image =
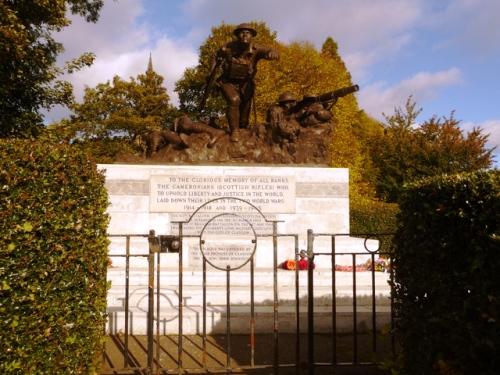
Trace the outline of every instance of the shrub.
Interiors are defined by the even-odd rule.
[[[492,171],[431,178],[407,186],[403,193],[401,204],[400,227],[395,237],[394,265],[395,269],[396,333],[401,345],[401,361],[405,374],[497,374],[500,367],[500,324],[497,317],[500,307],[500,172]]]
[[[84,374],[93,372],[95,363],[102,346],[106,304],[107,239],[106,234],[108,219],[106,214],[107,196],[104,186],[104,177],[84,154],[68,146],[30,141],[0,141],[0,317],[0,374]]]
[[[358,197],[351,200],[350,215],[350,231],[354,236],[357,234],[394,234],[397,228],[397,221],[396,217],[399,211],[398,205],[394,203],[390,203]],[[392,236],[379,236],[381,253],[390,251],[391,247]]]

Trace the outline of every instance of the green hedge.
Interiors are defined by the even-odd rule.
[[[93,373],[102,345],[106,303],[107,238],[106,233],[108,218],[105,212],[107,205],[107,194],[104,188],[104,177],[84,154],[67,146],[31,141],[13,141],[1,140],[0,146],[0,374],[82,374]]]
[[[350,231],[353,235],[360,234],[392,234],[396,232],[397,226],[397,215],[399,212],[399,206],[394,203],[387,203],[381,201],[358,197],[350,201]],[[380,244],[380,252],[386,252],[390,251],[392,244],[392,236],[379,236]]]
[[[498,317],[500,306],[500,172],[494,171],[438,177],[421,181],[408,186],[404,191],[401,203],[400,228],[395,237],[395,252],[394,256],[396,299],[396,334],[401,345],[402,374],[497,374],[500,367],[500,324]]]

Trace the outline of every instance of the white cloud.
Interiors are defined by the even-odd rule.
[[[82,17],[76,16],[70,16],[72,24],[56,35],[56,39],[63,43],[66,51],[60,56],[60,60],[73,58],[78,56],[83,52],[92,52],[102,58],[108,58],[127,50],[134,50],[148,43],[151,31],[145,24],[137,24],[137,19],[143,12],[142,2],[131,0],[122,0],[118,1],[106,1],[100,14],[100,17],[97,23],[90,23],[85,21]]]
[[[72,25],[57,35],[57,39],[65,45],[65,51],[59,58],[60,64],[85,52],[93,52],[96,56],[94,64],[90,67],[64,77],[73,84],[76,101],[81,101],[85,86],[92,87],[99,83],[109,81],[116,75],[126,79],[136,76],[146,70],[150,52],[152,54],[154,69],[165,78],[165,84],[173,103],[178,105],[178,99],[173,90],[176,81],[181,78],[185,68],[196,64],[198,57],[197,51],[190,45],[183,42],[170,39],[166,36],[154,39],[155,35],[153,30],[147,24],[138,24],[137,20],[142,13],[142,1],[122,0],[118,2],[106,1],[99,20],[96,24],[88,23],[77,17],[72,17]],[[68,110],[57,106],[45,115],[47,122],[56,121],[69,114]]]
[[[421,103],[435,98],[438,94],[439,90],[448,86],[458,84],[462,82],[460,69],[455,68],[451,68],[447,70],[432,73],[428,72],[421,72],[388,88],[384,83],[379,82],[365,87],[359,94],[359,98],[360,106],[371,115],[378,119],[382,119],[382,113],[391,114],[394,108],[403,106],[409,96],[412,95],[416,102]]]
[[[197,63],[198,57],[196,53],[186,46],[180,45],[174,41],[164,38],[159,40],[152,47],[133,50],[129,52],[121,51],[116,54],[103,57],[97,57],[95,62],[90,69],[86,69],[72,75],[69,79],[73,84],[76,92],[78,93],[77,100],[81,100],[81,96],[83,91],[84,86],[95,86],[96,84],[110,80],[116,75],[126,79],[133,77],[146,71],[150,52],[151,54],[155,71],[163,76],[170,96],[173,100],[173,90],[175,82],[180,79],[186,66],[191,66]]]

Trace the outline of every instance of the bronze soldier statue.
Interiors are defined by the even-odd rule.
[[[160,149],[168,144],[173,144],[180,148],[187,147],[187,146],[179,135],[175,132],[169,129],[163,129],[161,130],[153,130],[146,133],[140,137],[143,148],[144,156],[148,157],[152,157]]]
[[[271,131],[273,141],[279,143],[294,142],[297,138],[300,131],[300,125],[296,118],[296,114],[290,111],[298,104],[296,99],[290,92],[285,92],[280,95],[278,99],[278,104],[275,104],[268,108],[266,121]]]
[[[328,104],[322,102],[318,102],[314,100],[316,97],[312,95],[306,95],[302,100],[308,104],[295,113],[300,122],[301,126],[307,127],[325,123],[331,120],[332,114],[330,111],[331,106],[327,105]]]
[[[359,90],[359,85],[351,85],[353,86],[344,87],[340,89],[325,93],[317,96],[313,95],[305,95],[301,101],[297,101],[289,110],[301,124],[304,127],[314,126],[320,124],[325,123],[330,121],[332,117],[331,108],[337,101],[340,98],[353,93]]]
[[[224,130],[216,128],[203,122],[194,122],[186,115],[174,119],[173,131],[169,129],[153,130],[147,133],[142,137],[145,144],[145,153],[147,157],[151,157],[159,150],[168,144],[172,144],[179,148],[186,148],[190,146],[188,134],[197,133],[205,133],[209,135],[210,139],[207,145],[208,148],[212,148],[220,137],[226,134]]]
[[[222,68],[222,74],[217,80],[217,84],[221,91],[223,96],[227,103],[227,118],[231,132],[231,140],[235,142],[239,141],[239,128],[248,128],[251,105],[255,90],[254,78],[256,74],[258,61],[262,59],[274,60],[279,58],[278,51],[268,47],[258,46],[252,43],[252,38],[256,36],[257,32],[249,23],[244,23],[237,26],[233,32],[237,39],[228,43],[218,50],[213,59],[211,71],[207,80],[206,90],[199,107],[203,108],[210,87],[219,66]]]
[[[216,128],[206,123],[198,121],[196,122],[191,120],[187,115],[182,115],[184,116],[179,117],[174,120],[174,131],[180,134],[180,136],[185,144],[189,147],[186,137],[183,137],[183,134],[200,133],[207,133],[211,137],[207,147],[212,148],[215,144],[219,138],[226,134],[224,130]]]

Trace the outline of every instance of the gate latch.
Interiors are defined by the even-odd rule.
[[[179,253],[179,252],[181,248],[181,244],[180,237],[175,235],[159,235],[158,238],[160,246],[160,252],[163,253]]]
[[[160,235],[156,236],[155,231],[150,229],[148,238],[150,250],[150,252],[155,253],[179,253],[181,248],[182,244],[181,240],[179,236],[171,235]]]

